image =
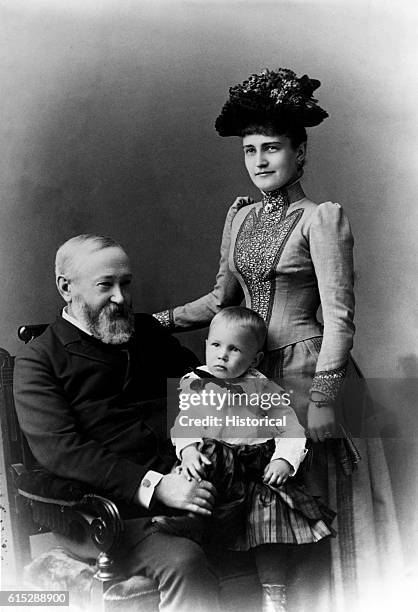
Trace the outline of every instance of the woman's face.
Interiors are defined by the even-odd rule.
[[[306,147],[306,143],[303,143],[294,149],[288,136],[280,135],[275,135],[251,134],[243,137],[243,147],[245,159],[245,164],[250,177],[254,184],[261,190],[265,192],[270,192],[280,188],[296,179],[299,174],[299,169],[298,165],[304,159]]]

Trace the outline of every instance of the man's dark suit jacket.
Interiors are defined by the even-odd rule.
[[[110,497],[128,503],[132,501],[144,475],[150,469],[166,473],[173,464],[174,454],[168,438],[165,415],[166,377],[181,377],[189,366],[196,366],[194,354],[183,348],[151,315],[141,314],[136,316],[134,335],[126,345],[118,346],[107,345],[91,337],[60,317],[40,337],[28,344],[16,359],[14,381],[15,404],[20,423],[35,457],[44,468],[56,475],[84,482]]]

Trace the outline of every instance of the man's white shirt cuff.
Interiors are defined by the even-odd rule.
[[[146,508],[149,508],[155,489],[161,480],[164,475],[160,473],[152,470],[149,470],[145,475],[140,484],[138,491],[138,495],[139,503]]]

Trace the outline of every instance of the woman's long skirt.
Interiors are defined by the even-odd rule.
[[[346,378],[336,403],[337,421],[353,434],[353,439],[361,457],[356,469],[349,475],[342,468],[337,451],[340,439],[313,444],[312,461],[304,479],[312,495],[320,495],[325,503],[338,513],[333,525],[337,532],[337,537],[321,542],[295,547],[293,553],[294,561],[289,567],[289,585],[291,609],[298,612],[319,612],[367,609],[368,601],[373,607],[380,598],[384,602],[385,592],[390,592],[402,572],[402,560],[400,540],[390,479],[382,442],[378,435],[373,409],[364,380],[354,362],[350,359]],[[292,405],[302,425],[306,426],[309,393],[321,344],[321,338],[312,338],[266,354],[260,370],[271,379],[275,380],[290,393]]]

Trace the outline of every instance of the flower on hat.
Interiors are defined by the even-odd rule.
[[[216,122],[216,128],[221,136],[238,135],[243,127],[254,119],[261,120],[286,120],[298,123],[306,127],[317,125],[328,116],[327,112],[320,107],[312,94],[320,85],[320,81],[304,75],[299,78],[294,71],[284,68],[280,68],[275,71],[264,69],[259,73],[250,75],[247,80],[230,88],[229,93],[229,98]]]

